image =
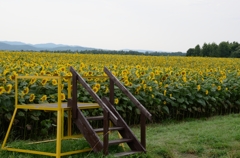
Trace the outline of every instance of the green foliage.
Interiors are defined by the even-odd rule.
[[[212,57],[240,57],[239,53],[238,49],[239,50],[240,45],[239,43],[234,41],[234,42],[231,43],[223,41],[218,45],[215,43],[204,43],[202,47],[201,47],[198,45],[195,46],[195,48],[189,48],[187,51],[186,56],[195,56]]]

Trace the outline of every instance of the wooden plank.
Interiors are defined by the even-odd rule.
[[[114,145],[118,144],[125,143],[133,141],[132,139],[122,138],[123,139],[111,140],[109,141],[109,145]]]
[[[122,127],[109,127],[109,131],[119,131],[125,129]],[[93,130],[96,132],[103,132],[103,128],[97,128]]]
[[[104,118],[104,116],[89,116],[85,118],[89,121],[94,120],[103,120]]]
[[[131,101],[136,105],[141,112],[142,113],[150,120],[152,120],[152,116],[144,106],[132,95],[126,87],[122,85],[122,83],[108,70],[105,66],[104,69],[105,73],[109,76],[110,80],[112,80],[119,88],[124,94],[128,96]]]
[[[114,154],[114,157],[121,157],[130,155],[140,153],[142,153],[142,151],[125,151],[127,152],[123,152]]]

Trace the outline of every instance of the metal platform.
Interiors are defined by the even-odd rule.
[[[43,104],[28,104],[20,105],[16,105],[16,108],[20,109],[24,109],[39,110],[56,111],[57,111],[59,106],[58,107],[58,103],[45,103]],[[81,102],[77,103],[77,104],[80,110],[81,109],[90,109],[99,108],[100,106],[96,103],[82,103]],[[60,104],[60,109],[67,110],[68,110],[71,108],[67,106],[67,102],[63,102],[61,103]]]

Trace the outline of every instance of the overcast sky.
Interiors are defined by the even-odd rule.
[[[43,43],[50,43],[74,45],[97,48],[118,50],[123,49],[138,49],[160,51],[179,51],[186,52],[189,48],[194,47],[198,44],[202,46],[204,42],[209,43],[214,42],[218,44],[222,41],[227,41],[231,42],[236,41],[240,43],[240,0],[0,0],[0,41],[19,41],[32,44]]]

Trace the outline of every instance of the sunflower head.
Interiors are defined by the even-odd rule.
[[[12,89],[12,85],[10,84],[7,85],[5,90],[7,91],[5,92],[9,94],[10,93]]]
[[[52,85],[57,85],[58,83],[56,79],[53,79],[52,81]]]
[[[117,97],[115,100],[114,98],[114,103],[117,104],[119,103],[119,99]]]
[[[29,93],[29,88],[27,86],[23,91],[24,96],[25,95]]]
[[[48,80],[47,79],[43,79],[41,83],[44,87],[45,86]]]
[[[96,93],[97,93],[99,89],[95,86],[91,89]]]
[[[61,93],[61,99],[62,101],[66,99],[66,97],[64,93]]]
[[[30,94],[29,101],[32,102],[34,101],[35,97],[35,95],[34,94]]]
[[[4,91],[5,93],[5,89],[2,85],[0,88],[0,96]]]
[[[47,100],[47,96],[45,95],[43,95],[40,99],[42,102]]]

